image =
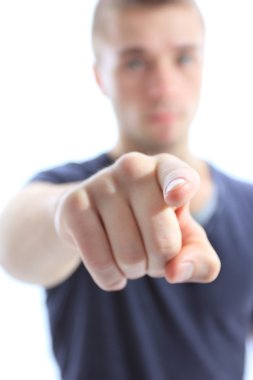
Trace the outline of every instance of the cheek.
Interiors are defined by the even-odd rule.
[[[142,91],[143,84],[143,80],[141,80],[141,75],[138,75],[138,73],[131,73],[131,75],[127,75],[126,73],[122,73],[115,76],[115,88],[117,92],[117,97],[120,98],[131,101],[130,100],[138,97],[139,95]]]
[[[140,103],[144,100],[142,94],[140,87],[135,83],[127,82],[120,82],[122,83],[118,83],[117,88],[115,88],[115,95],[114,99],[117,104],[123,109],[126,109],[140,107]]]
[[[201,79],[198,74],[194,76],[190,76],[192,77],[188,78],[187,85],[185,91],[185,95],[187,98],[189,103],[192,104],[194,104],[199,101],[198,100],[200,96],[201,88]]]

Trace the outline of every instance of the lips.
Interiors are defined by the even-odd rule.
[[[158,112],[160,113],[155,113],[150,116],[150,118],[153,123],[164,124],[169,124],[175,122],[175,121],[177,117],[176,113],[166,112]]]

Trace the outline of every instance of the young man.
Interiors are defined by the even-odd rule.
[[[94,15],[93,42],[96,59],[94,70],[99,87],[111,100],[118,121],[119,133],[118,144],[109,152],[85,163],[72,163],[38,174],[29,185],[14,198],[3,213],[0,226],[1,262],[5,269],[18,278],[45,286],[54,350],[64,380],[98,380],[102,379],[141,380],[237,380],[242,378],[244,359],[244,348],[253,310],[253,274],[252,225],[253,187],[229,178],[193,155],[188,146],[189,127],[196,111],[200,94],[204,36],[203,20],[194,2],[190,0],[100,0]]]

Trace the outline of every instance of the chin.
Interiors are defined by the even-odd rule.
[[[180,142],[181,138],[182,137],[177,134],[179,133],[171,133],[171,131],[168,131],[167,134],[164,130],[165,133],[153,134],[149,139],[150,143],[158,147],[164,148],[169,147],[175,145]]]
[[[153,154],[168,153],[173,152],[176,150],[176,146],[178,146],[179,142],[175,142],[177,141],[171,139],[167,140],[164,140],[160,141],[154,140],[150,140],[145,142],[145,145],[143,145],[143,151],[147,153],[148,154]]]
[[[146,139],[149,144],[155,148],[159,150],[166,151],[170,150],[182,144],[182,142],[187,140],[188,129],[182,125],[178,125],[178,122],[177,125],[173,124],[161,125],[151,125],[148,136],[146,133]]]

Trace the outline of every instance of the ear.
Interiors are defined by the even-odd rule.
[[[98,86],[104,95],[107,96],[107,94],[101,71],[97,62],[95,62],[93,66],[93,70],[96,82]]]

